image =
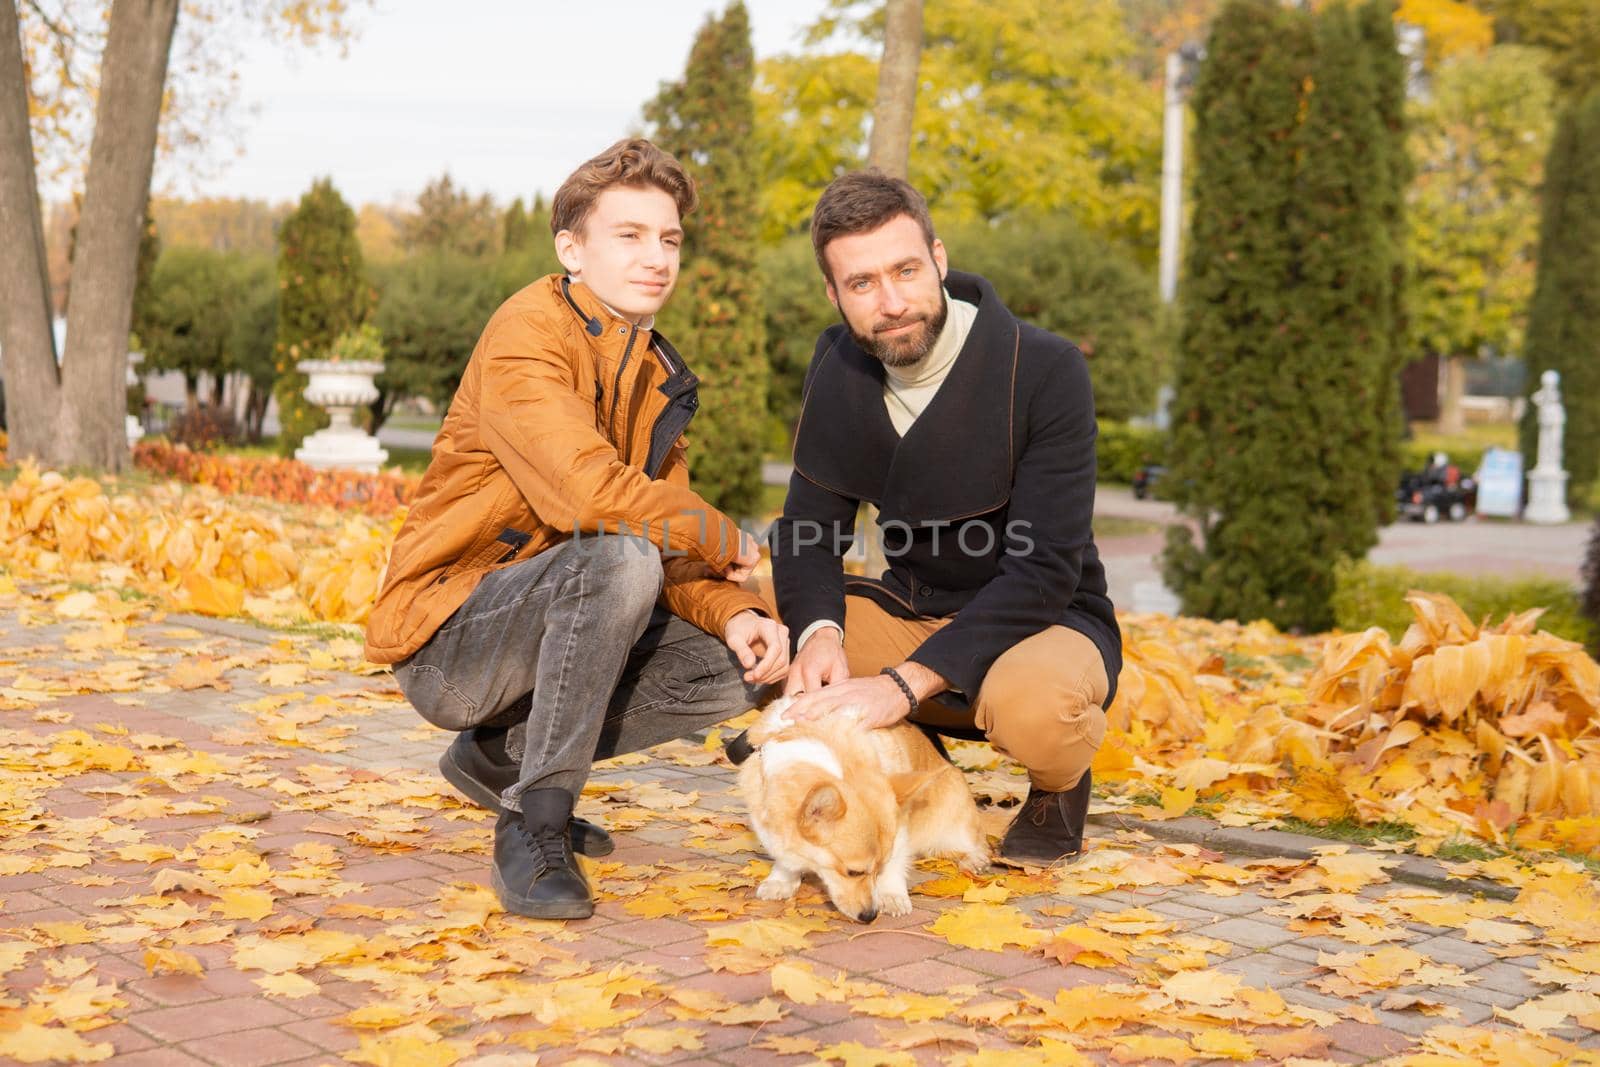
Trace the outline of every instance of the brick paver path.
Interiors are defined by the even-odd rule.
[[[1462,929],[1394,919],[1405,901],[1466,902],[1389,881],[1363,885],[1319,911],[1303,862],[1232,859],[1131,834],[1096,839],[1092,856],[1060,876],[1003,871],[965,886],[950,866],[924,865],[912,915],[863,927],[840,919],[813,888],[792,905],[757,901],[752,890],[765,869],[720,754],[694,739],[597,770],[580,811],[610,826],[619,850],[590,867],[602,892],[597,917],[581,924],[535,923],[495,913],[487,886],[489,819],[457,799],[433,769],[447,738],[411,713],[386,673],[354,673],[351,644],[137,611],[120,632],[97,611],[63,619],[47,610],[68,591],[33,589],[0,597],[0,1040],[31,1035],[30,1058],[46,1060],[55,1040],[122,1065],[378,1063],[686,1062],[691,1063],[961,1063],[981,1050],[1015,1053],[1011,1062],[1363,1062],[1426,1047],[1479,1047],[1479,1063],[1514,1047],[1523,1062],[1554,1062],[1600,1046],[1600,1034],[1565,1017],[1543,1037],[1495,1013],[1555,991],[1535,978],[1546,949],[1468,939]],[[1380,1007],[1395,988],[1328,992],[1330,955],[1409,949],[1440,970],[1398,989],[1422,999],[1403,1011]],[[986,906],[997,930],[1014,908],[1038,931],[1093,930],[1076,955],[1013,943],[996,950],[956,945],[932,924]],[[1025,783],[1002,768],[972,778],[979,795],[1021,794]],[[1376,910],[1369,926],[1319,933],[1354,901]],[[1195,967],[1212,968],[1201,988],[1173,982]],[[823,991],[796,989],[795,976],[815,976]],[[1474,1046],[1451,1028],[1483,1026]],[[1009,813],[996,807],[987,818],[998,833]]]

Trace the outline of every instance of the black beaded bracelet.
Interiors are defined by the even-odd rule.
[[[890,676],[899,687],[908,701],[909,705],[908,715],[915,715],[919,706],[919,702],[913,690],[894,667],[885,667],[881,669],[880,674]]]

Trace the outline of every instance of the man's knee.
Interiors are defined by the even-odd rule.
[[[997,660],[985,678],[976,707],[978,724],[995,745],[1028,768],[1038,784],[1049,789],[1070,789],[1105,739],[1106,719],[1102,704],[1106,696],[1106,672],[1096,647],[1085,637],[1044,634],[1015,646]]]
[[[643,538],[616,534],[607,534],[576,539],[570,544],[578,559],[576,567],[583,571],[586,585],[620,609],[648,610],[657,602],[664,582],[661,553],[653,544]]]

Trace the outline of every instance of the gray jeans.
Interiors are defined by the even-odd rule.
[[[639,538],[603,536],[570,541],[485,577],[466,601],[420,650],[393,669],[397,683],[420,715],[435,726],[458,731],[486,725],[511,727],[507,749],[521,758],[521,779],[501,796],[505,807],[521,811],[521,794],[531,788],[560,788],[578,795],[594,761],[641,750],[722,722],[760,703],[768,688],[744,683],[737,658],[722,641],[656,605],[664,576],[659,551]]]

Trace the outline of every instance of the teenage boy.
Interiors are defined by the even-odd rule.
[[[623,140],[578,168],[555,193],[551,224],[563,273],[543,278],[510,297],[491,317],[471,357],[409,514],[396,538],[386,576],[367,626],[367,657],[392,664],[398,685],[425,720],[460,733],[440,761],[444,777],[474,801],[497,812],[491,882],[508,912],[542,918],[583,918],[593,913],[593,893],[573,852],[603,856],[614,847],[603,830],[572,815],[592,762],[679,737],[744,712],[788,669],[788,636],[755,595],[741,587],[760,558],[756,542],[690,489],[683,433],[697,408],[697,377],[652,325],[678,280],[683,218],[695,204],[693,184],[676,160],[646,140]]]

